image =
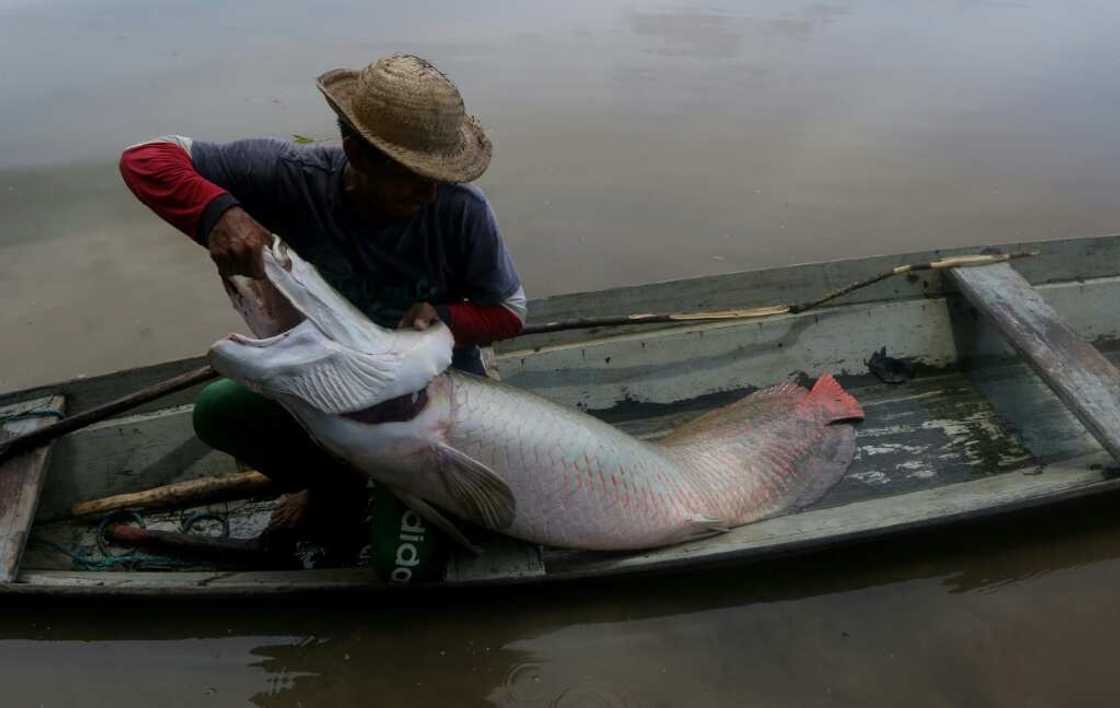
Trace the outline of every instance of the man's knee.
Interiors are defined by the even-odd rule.
[[[231,431],[236,430],[235,420],[239,415],[237,400],[241,386],[230,379],[221,379],[206,386],[200,393],[195,401],[192,419],[193,426],[196,436],[207,445],[216,449],[226,449],[228,445],[228,437]]]

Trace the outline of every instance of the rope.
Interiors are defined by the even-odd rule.
[[[137,511],[124,510],[107,513],[99,519],[96,531],[96,545],[100,558],[84,551],[81,546],[69,548],[55,542],[34,538],[32,542],[69,557],[75,570],[88,571],[107,571],[122,568],[126,570],[175,570],[194,567],[199,563],[135,550],[114,554],[110,549],[110,543],[105,534],[109,524],[124,521],[134,522],[142,528],[146,527],[144,517]],[[222,538],[228,538],[230,531],[228,516],[210,512],[194,512],[183,516],[180,526],[183,533],[189,533],[200,521],[218,521],[222,526]]]
[[[113,560],[121,558],[124,563],[132,554],[130,553],[114,554],[108,549],[109,541],[104,534],[109,524],[123,518],[134,521],[142,528],[146,528],[145,521],[139,512],[126,510],[113,512],[104,515],[100,518],[97,526],[96,537],[97,548],[104,558]]]
[[[182,518],[180,526],[182,533],[190,533],[194,526],[201,521],[216,521],[222,525],[222,534],[219,538],[229,538],[230,534],[229,516],[211,512],[194,512]]]

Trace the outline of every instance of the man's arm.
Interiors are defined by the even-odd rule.
[[[484,305],[467,301],[433,306],[427,302],[415,303],[403,316],[398,327],[410,327],[420,330],[426,329],[435,320],[443,321],[451,330],[457,346],[486,345],[496,341],[516,336],[523,329],[525,312],[525,298],[521,288],[502,305]]]
[[[122,155],[118,166],[126,184],[138,199],[166,221],[202,245],[207,245],[208,231],[203,230],[203,224],[213,225],[222,211],[237,203],[228,190],[203,177],[195,168],[191,156],[193,140],[180,136],[167,136],[126,148]]]
[[[441,318],[446,320],[455,337],[456,345],[487,345],[495,341],[515,337],[523,329],[525,313],[525,298],[523,290],[519,288],[518,292],[500,305],[487,305],[470,302],[452,303],[442,307],[437,307],[437,312],[442,309],[446,309],[446,316],[441,312]]]
[[[464,198],[461,224],[464,249],[462,255],[460,287],[469,299],[437,306],[436,310],[453,332],[457,345],[482,345],[516,336],[523,328],[527,313],[525,293],[511,257],[502,240],[494,213],[481,190],[472,186],[464,186]]]
[[[222,169],[212,170],[215,182],[200,173],[193,160],[194,141],[181,136],[168,136],[127,148],[122,155],[119,166],[124,181],[137,198],[162,218],[208,249],[220,272],[225,275],[241,274],[256,277],[264,276],[260,258],[261,249],[271,241],[271,234],[239,206],[240,202],[228,189],[238,186],[248,194],[262,189],[247,183],[246,177],[256,173],[262,181],[268,178],[268,162],[275,163],[275,150],[268,141],[247,141],[239,145],[252,145],[256,148],[248,156],[240,175],[224,163],[218,163]],[[239,144],[229,146],[235,150]]]

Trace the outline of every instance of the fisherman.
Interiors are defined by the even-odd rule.
[[[298,145],[274,139],[251,139],[219,144],[177,136],[163,137],[125,149],[119,165],[124,181],[142,203],[207,249],[221,276],[263,277],[261,250],[277,234],[353,304],[380,326],[425,329],[438,319],[447,325],[455,338],[454,367],[484,376],[479,346],[517,335],[526,317],[525,294],[486,197],[472,182],[485,172],[491,157],[491,144],[475,117],[467,114],[456,86],[429,62],[409,54],[383,58],[361,70],[335,69],[318,76],[317,85],[338,118],[342,146]],[[272,517],[272,529],[294,529],[333,518],[364,505],[364,480],[322,451],[280,405],[226,379],[210,384],[195,402],[194,425],[198,438],[272,478],[287,495]]]

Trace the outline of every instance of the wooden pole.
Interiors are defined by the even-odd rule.
[[[665,323],[687,321],[711,321],[733,319],[748,319],[785,314],[797,314],[817,307],[855,291],[868,287],[891,277],[915,271],[932,270],[993,264],[1019,258],[1038,255],[1037,251],[1025,252],[964,255],[926,263],[902,265],[828,293],[815,300],[797,304],[764,306],[752,308],[694,312],[686,313],[636,314],[602,318],[578,318],[525,326],[518,336],[525,336],[577,329],[643,324]]]
[[[103,420],[135,407],[218,377],[218,373],[208,365],[197,369],[184,373],[96,407],[62,419],[57,422],[0,444],[0,462],[14,454],[40,446],[58,437]]]
[[[218,500],[238,499],[261,495],[273,491],[272,481],[260,472],[251,471],[231,475],[203,478],[180,482],[132,493],[111,496],[104,498],[80,502],[71,507],[71,514],[77,517],[97,515],[125,509],[161,509],[194,506]]]

